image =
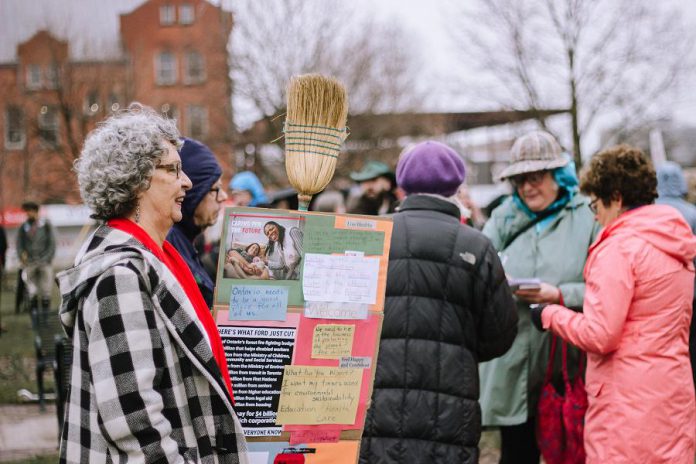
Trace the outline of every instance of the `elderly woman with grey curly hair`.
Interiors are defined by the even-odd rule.
[[[58,275],[62,299],[60,318],[72,341],[74,351],[69,394],[61,440],[61,462],[108,462],[121,461],[174,463],[193,462],[247,463],[246,444],[234,407],[231,384],[219,333],[187,264],[165,238],[173,224],[182,219],[181,204],[192,183],[182,170],[177,147],[180,137],[174,122],[139,104],[133,104],[125,111],[109,118],[89,134],[75,166],[82,199],[93,211],[92,217],[103,222],[80,249],[74,267]]]

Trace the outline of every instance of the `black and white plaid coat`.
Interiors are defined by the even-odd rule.
[[[102,225],[83,246],[76,259],[76,266],[57,276],[63,300],[59,317],[72,340],[74,351],[68,401],[61,440],[60,461],[68,463],[108,463],[112,462],[145,463],[247,463],[246,442],[203,328],[197,320],[194,309],[174,276],[159,260],[127,233]]]

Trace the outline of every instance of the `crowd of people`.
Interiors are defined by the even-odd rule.
[[[358,184],[357,196],[329,190],[314,199],[315,211],[391,216],[393,221],[383,325],[373,391],[360,448],[360,463],[478,463],[478,444],[484,427],[500,430],[501,463],[539,463],[543,450],[539,442],[540,398],[547,365],[554,367],[552,382],[562,393],[561,363],[570,376],[584,376],[587,396],[582,455],[563,462],[614,463],[693,463],[696,444],[696,406],[689,343],[693,343],[694,274],[696,207],[684,200],[686,185],[680,166],[667,162],[655,169],[642,151],[624,144],[597,153],[578,179],[574,162],[551,134],[537,130],[519,137],[511,147],[510,163],[499,175],[513,190],[486,219],[467,194],[464,159],[450,146],[431,140],[404,149],[394,172],[383,162],[370,161],[349,177]],[[217,256],[201,238],[215,227],[223,205],[275,206],[291,197],[269,195],[253,172],[238,173],[225,188],[216,155],[201,142],[181,137],[174,123],[142,105],[135,104],[106,120],[88,135],[76,166],[81,197],[100,224],[79,251],[73,267],[57,275],[61,296],[60,319],[74,347],[71,384],[61,441],[61,462],[249,462],[244,435],[234,408],[234,394],[220,336],[211,315]],[[225,278],[297,279],[302,251],[302,231],[270,220],[263,225],[264,240],[224,251]],[[21,259],[34,284],[31,296],[43,305],[46,260],[53,256],[30,243],[48,235],[33,203],[24,205],[29,218],[21,228]],[[570,344],[567,356],[548,358],[554,336]]]

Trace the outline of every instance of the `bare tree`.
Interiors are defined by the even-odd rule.
[[[319,72],[334,75],[344,82],[349,93],[351,112],[381,112],[414,109],[420,95],[416,81],[420,64],[418,54],[407,48],[408,39],[397,25],[380,23],[359,14],[358,10],[348,2],[336,0],[248,0],[230,4],[236,18],[231,47],[231,63],[235,97],[239,100],[241,105],[266,117],[281,113],[285,105],[286,85],[292,75],[310,72]]]
[[[664,112],[661,99],[676,87],[691,65],[689,61],[694,38],[683,22],[679,8],[672,1],[658,2],[646,0],[477,0],[473,8],[452,4],[457,13],[447,15],[457,24],[451,28],[453,41],[466,59],[477,66],[477,77],[486,82],[487,95],[506,107],[537,110],[545,108],[567,108],[570,114],[573,151],[577,165],[581,166],[583,137],[601,116],[611,115],[620,119],[623,131],[640,126]],[[543,118],[538,119],[545,126]]]

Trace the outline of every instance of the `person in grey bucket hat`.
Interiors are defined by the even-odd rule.
[[[525,173],[549,170],[565,166],[570,162],[569,158],[563,155],[560,145],[552,135],[543,131],[533,131],[517,139],[511,149],[511,163],[498,175],[501,180]]]
[[[537,409],[549,355],[550,337],[532,327],[530,306],[561,301],[577,310],[581,310],[585,289],[583,271],[588,249],[599,229],[587,198],[579,193],[575,166],[552,135],[539,130],[520,136],[511,147],[511,163],[498,176],[511,182],[513,193],[491,215],[483,230],[499,252],[509,278],[536,279],[536,285],[531,288],[513,288],[519,317],[517,337],[512,347],[504,356],[479,365],[482,421],[484,426],[498,427],[501,435],[501,464],[539,464],[540,453],[535,436]],[[579,354],[576,349],[568,347],[568,366],[572,376],[577,371]],[[554,373],[560,373],[560,362],[554,364]]]

